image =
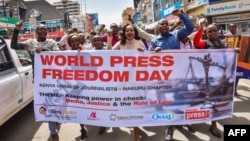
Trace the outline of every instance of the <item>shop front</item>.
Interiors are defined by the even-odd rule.
[[[187,14],[192,20],[194,24],[194,25],[198,27],[199,25],[198,26],[198,21],[200,18],[204,18],[205,17],[204,12],[204,6],[208,4],[206,3],[209,1],[205,0],[196,0],[198,1],[193,1],[189,3],[188,4],[186,8],[186,12]]]
[[[225,30],[227,31],[228,29],[228,25],[232,23],[236,24],[237,26],[237,30],[239,34],[249,34],[250,32],[250,14],[249,12],[247,13],[233,14],[221,16],[216,16],[212,17],[212,22],[215,23],[216,23]]]
[[[48,32],[47,37],[48,38],[56,40],[56,41],[63,37],[65,33],[62,31],[56,31],[54,32]],[[37,36],[34,32],[33,34],[19,34],[18,39],[20,41],[24,41],[29,39],[33,39],[37,38]],[[9,39],[12,39],[12,36],[9,36]]]
[[[161,18],[159,19],[166,19],[168,22],[170,26],[171,26],[179,20],[179,17],[172,15],[172,11],[176,9],[180,9],[181,7],[181,2],[179,2],[181,1],[177,2],[171,5],[168,5],[166,8],[162,9],[161,8],[160,15]],[[160,20],[157,21],[151,24],[145,26],[146,29],[152,29],[157,25]]]
[[[222,28],[225,34],[228,30],[229,23],[230,24],[232,23],[236,24],[238,29],[237,30],[239,34],[250,34],[250,1],[246,0],[241,0],[239,1],[224,2],[222,3],[209,5],[205,7],[205,13],[209,21],[218,25],[221,30]]]
[[[172,25],[179,21],[179,17],[172,15],[172,11],[176,9],[180,9],[181,7],[181,2],[179,1],[171,5],[169,5],[165,8],[161,10],[161,19],[166,19],[168,21],[169,25]]]

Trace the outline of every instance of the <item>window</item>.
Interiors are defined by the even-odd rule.
[[[14,65],[12,61],[9,53],[8,50],[7,46],[3,38],[0,38],[0,72],[8,70],[14,68]]]
[[[19,60],[22,65],[23,66],[27,66],[32,65],[32,61],[30,55],[27,50],[15,50],[19,59]]]

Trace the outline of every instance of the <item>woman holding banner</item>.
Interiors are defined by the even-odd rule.
[[[216,24],[212,24],[208,25],[206,29],[205,29],[207,37],[207,39],[201,39],[204,28],[204,27],[202,24],[201,26],[197,33],[195,34],[194,39],[194,45],[195,45],[197,49],[223,49],[227,48],[227,46],[225,42],[220,39],[219,38],[219,32],[218,28]],[[221,138],[221,135],[218,128],[217,127],[216,121],[212,121],[212,123],[209,130],[215,137]]]
[[[123,27],[122,32],[122,36],[121,40],[116,43],[112,48],[112,50],[135,50],[144,51],[145,49],[145,47],[139,36],[138,31],[132,25],[128,24],[127,24]],[[141,141],[140,132],[138,127],[134,127],[135,141]]]
[[[76,50],[81,51],[79,50],[84,50],[83,46],[82,45],[80,35],[76,33],[71,33],[73,34],[69,34],[67,38],[67,42],[69,46],[71,49],[72,50]],[[81,133],[80,140],[82,141],[86,141],[87,139],[87,132],[85,128],[84,124],[80,124],[81,129]]]

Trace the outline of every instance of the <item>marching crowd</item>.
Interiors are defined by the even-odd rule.
[[[12,48],[17,49],[22,48],[25,44],[24,48],[28,50],[33,57],[34,53],[49,50],[49,51],[78,50],[78,51],[85,50],[131,50],[146,51],[146,50],[158,52],[162,50],[181,49],[218,49],[227,48],[227,44],[221,37],[216,23],[209,24],[205,18],[199,19],[199,29],[195,31],[194,25],[191,19],[184,13],[180,10],[177,9],[172,12],[173,15],[179,17],[180,21],[171,27],[166,19],[160,20],[154,29],[154,32],[148,32],[142,29],[135,23],[131,17],[129,17],[130,24],[127,24],[121,27],[114,23],[110,25],[110,27],[103,36],[101,31],[105,28],[105,25],[101,25],[98,31],[92,31],[86,38],[84,33],[75,28],[69,29],[67,33],[61,39],[59,42],[47,38],[47,29],[45,25],[39,25],[36,29],[37,39],[30,39],[22,42],[18,42],[18,34],[22,26],[22,21],[16,24],[12,38],[11,45]],[[48,122],[49,128],[51,134],[52,140],[59,140],[57,127],[61,124],[54,122]],[[165,140],[169,141],[173,139],[174,128],[182,128],[182,126],[166,126],[166,135]],[[216,137],[221,138],[221,134],[217,128],[216,121],[212,121],[209,131]],[[80,137],[83,141],[87,139],[87,131],[84,125],[80,123],[81,131],[81,135]],[[235,24],[230,24],[229,27],[228,35],[237,35],[237,28]],[[141,141],[141,135],[138,127],[134,127],[135,141]],[[99,127],[98,134],[103,134],[105,131],[105,127]],[[194,133],[195,131],[192,127],[192,125],[187,125],[190,132]]]

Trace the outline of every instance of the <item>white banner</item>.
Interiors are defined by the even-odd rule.
[[[36,121],[51,121],[81,123],[88,125],[115,127],[126,126],[126,127],[145,126],[153,126],[202,123],[208,121],[222,119],[232,117],[233,107],[233,98],[234,84],[236,69],[236,63],[235,51],[231,49],[223,50],[180,50],[162,51],[158,53],[146,51],[145,52],[120,50],[114,51],[58,51],[42,52],[39,54],[35,54],[35,91],[34,108]]]

